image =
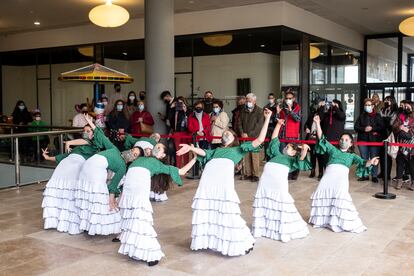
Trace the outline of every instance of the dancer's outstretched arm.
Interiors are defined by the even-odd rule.
[[[281,127],[285,124],[285,120],[283,119],[279,119],[275,128],[272,134],[271,140],[272,139],[273,139],[277,137],[278,137]]]
[[[313,120],[314,120],[314,121],[316,124],[317,135],[318,139],[321,139],[323,134],[320,123],[320,119],[319,115],[316,115]]]
[[[255,148],[259,147],[264,141],[266,137],[268,127],[272,113],[268,108],[264,109],[264,114],[265,120],[262,128],[259,135],[256,139],[252,141],[252,146]]]
[[[48,148],[44,149],[42,149],[42,156],[43,156],[45,160],[50,161],[56,161],[56,159],[53,155],[52,157],[50,156],[49,155]]]
[[[193,147],[195,146],[193,145],[185,144],[181,144],[178,146],[182,147],[175,153],[179,156],[183,155],[191,151],[197,155],[200,156],[204,156],[206,155],[205,151],[200,148]]]
[[[179,175],[183,176],[184,175],[192,168],[195,163],[197,159],[197,155],[194,155],[194,156],[186,165],[179,169]]]
[[[301,151],[300,160],[304,160],[305,159],[310,148],[307,144],[302,144],[301,149],[302,147]]]

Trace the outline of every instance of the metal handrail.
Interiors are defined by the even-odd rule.
[[[67,126],[50,126],[52,125],[40,126],[24,125],[10,124],[4,123],[0,123],[0,127],[18,128],[43,128],[60,129],[79,129],[79,127]]]
[[[12,145],[14,145],[14,153],[15,175],[15,184],[18,189],[20,186],[20,167],[19,146],[19,138],[33,137],[37,137],[37,150],[38,156],[40,153],[40,148],[39,137],[46,135],[59,135],[59,141],[60,153],[64,153],[64,142],[63,135],[70,133],[78,133],[82,131],[82,128],[78,128],[74,129],[64,130],[52,131],[32,132],[28,133],[6,134],[0,135],[0,139],[12,139]]]

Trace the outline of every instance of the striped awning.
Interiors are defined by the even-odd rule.
[[[90,65],[70,71],[62,73],[61,74],[58,79],[62,81],[75,81],[88,82],[121,83],[129,83],[133,82],[133,78],[126,74],[110,68],[97,63]]]

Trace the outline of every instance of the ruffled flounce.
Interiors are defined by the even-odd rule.
[[[254,237],[267,237],[276,240],[280,240],[284,242],[287,242],[293,239],[306,237],[309,233],[307,225],[297,210],[294,204],[294,200],[288,192],[273,191],[267,189],[259,188],[256,194],[255,200],[253,204],[254,210],[253,215],[254,219],[252,232]]]
[[[79,228],[79,222],[78,209],[75,205],[74,192],[77,182],[76,180],[69,180],[56,178],[52,176],[45,189],[43,195],[43,199],[42,203],[44,224],[44,229],[56,229],[61,232],[67,232],[70,234],[78,234],[81,232]]]
[[[343,190],[338,191],[334,189],[323,189],[315,191],[311,197],[312,201],[311,215],[309,221],[315,227],[325,227],[330,229],[335,232],[340,232],[345,231],[357,233],[363,232],[367,229],[363,224],[348,192]]]
[[[120,203],[122,219],[122,232],[120,237],[121,245],[118,252],[122,254],[138,260],[142,260],[147,262],[158,261],[164,256],[159,243],[157,239],[157,235],[153,227],[152,208],[148,198],[129,196],[124,194],[121,199]]]
[[[119,211],[110,211],[109,202],[109,194],[106,185],[99,185],[99,183],[92,183],[84,180],[79,182],[75,194],[76,201],[75,202],[77,208],[79,208],[80,226],[80,230],[88,231],[88,235],[108,235],[120,233],[121,221],[121,216]]]

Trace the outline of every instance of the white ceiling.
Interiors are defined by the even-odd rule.
[[[328,19],[355,30],[363,34],[397,32],[399,22],[405,18],[414,15],[414,0],[286,0],[285,1]],[[0,0],[0,34],[28,31],[89,24],[88,13],[94,6],[104,3],[104,0]],[[246,5],[269,2],[277,2],[270,0],[175,0],[175,9],[176,13],[196,11]],[[143,17],[143,0],[113,0],[113,4],[118,4],[126,8],[130,13],[132,18]],[[37,19],[42,24],[38,27],[33,24]]]

